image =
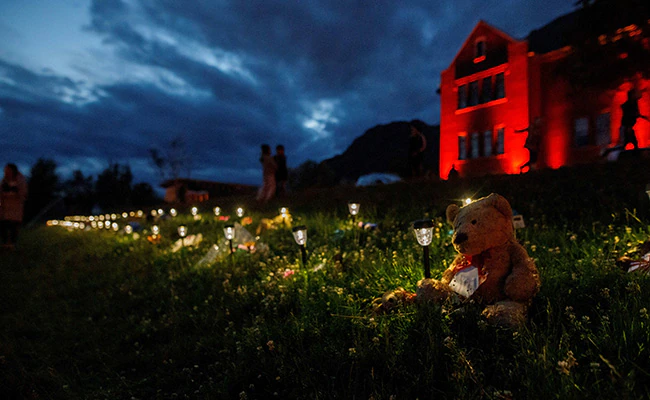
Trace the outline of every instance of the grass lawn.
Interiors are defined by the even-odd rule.
[[[308,226],[308,263],[301,266],[299,250],[287,227],[262,233],[259,240],[269,246],[268,253],[239,251],[210,265],[196,266],[212,244],[222,241],[224,222],[216,220],[205,206],[201,221],[195,221],[186,213],[160,222],[162,238],[159,244],[108,231],[68,231],[57,226],[24,230],[18,251],[0,253],[0,392],[3,398],[51,399],[268,399],[457,399],[650,398],[650,276],[622,271],[614,261],[624,254],[634,255],[639,245],[650,238],[650,205],[644,190],[650,178],[648,161],[586,166],[514,176],[494,176],[456,182],[399,184],[372,188],[313,189],[261,208],[248,199],[227,199],[219,204],[228,215],[238,203],[247,206],[253,233],[261,218],[274,217],[280,205],[290,207],[295,223]],[[370,303],[385,291],[399,287],[412,291],[422,276],[421,251],[409,227],[411,221],[429,216],[437,225],[431,249],[432,274],[437,278],[456,255],[450,244],[450,226],[443,218],[446,205],[468,196],[479,197],[494,192],[504,195],[524,217],[527,226],[516,234],[541,271],[542,287],[534,302],[526,328],[515,331],[488,326],[480,317],[481,307],[469,303],[457,309],[407,304],[391,314],[373,315]],[[170,250],[180,223],[205,237],[200,246],[174,253]],[[347,200],[361,199],[360,220],[378,223],[378,230],[364,232],[354,229],[347,213]]]

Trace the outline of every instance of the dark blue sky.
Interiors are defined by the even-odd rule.
[[[442,70],[448,66],[479,18],[518,38],[574,9],[574,0],[467,0],[445,1],[421,0],[302,0],[298,1],[274,0],[158,0],[20,0],[0,3],[0,163],[16,162],[25,174],[39,157],[55,159],[65,180],[75,168],[94,175],[112,162],[129,163],[137,180],[158,184],[157,174],[149,162],[148,148],[166,148],[173,138],[182,137],[191,156],[191,177],[229,182],[260,184],[259,144],[286,145],[290,168],[310,159],[319,161],[342,152],[357,137],[372,126],[399,120],[420,119],[432,125],[439,122],[439,97],[435,94]]]

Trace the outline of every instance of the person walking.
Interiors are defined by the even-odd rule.
[[[638,143],[634,128],[637,121],[640,118],[650,121],[647,116],[641,115],[638,106],[638,101],[641,97],[640,93],[635,89],[630,89],[627,94],[627,100],[621,105],[622,113],[621,124],[619,132],[619,141],[617,145],[607,149],[603,152],[602,157],[606,157],[610,152],[618,150],[624,150],[627,144],[632,144],[633,149],[638,149]]]
[[[275,196],[276,186],[275,174],[277,169],[277,166],[271,154],[271,147],[267,144],[263,144],[261,147],[261,153],[260,163],[262,164],[263,172],[263,184],[258,192],[257,199],[258,202],[264,204]]]
[[[276,184],[276,195],[279,197],[283,196],[286,192],[287,188],[288,175],[288,171],[287,167],[286,160],[285,150],[283,145],[276,145],[276,155],[273,157],[277,167],[275,174]]]
[[[537,162],[541,140],[542,122],[542,117],[536,117],[532,125],[526,128],[514,131],[517,133],[529,132],[523,147],[529,151],[529,159],[527,162],[520,166],[520,173],[522,173],[525,168],[528,167],[528,172],[535,168]]]
[[[23,219],[24,211],[24,206],[27,196],[27,184],[25,178],[18,170],[17,165],[10,163],[4,167],[4,176],[0,184],[0,234],[3,248],[7,248],[11,250],[15,249],[18,238],[19,229]]]

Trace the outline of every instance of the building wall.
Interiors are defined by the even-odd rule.
[[[518,134],[513,131],[525,128],[538,116],[542,118],[542,140],[537,167],[542,168],[558,168],[562,166],[600,161],[602,150],[618,142],[622,114],[621,105],[627,100],[627,91],[634,87],[643,94],[638,106],[642,115],[650,116],[650,81],[639,78],[623,84],[615,90],[584,90],[578,93],[562,74],[558,63],[567,55],[567,48],[540,55],[528,52],[528,42],[512,40],[505,41],[498,31],[480,22],[468,39],[452,64],[441,75],[440,177],[445,180],[453,164],[462,176],[474,176],[499,173],[514,174],[520,172],[519,167],[529,159],[529,152],[523,147],[528,132]],[[459,87],[501,72],[505,74],[505,98],[458,109]],[[495,140],[498,128],[504,128],[504,153],[459,160],[459,136],[465,136],[468,149],[472,133],[492,130]],[[499,44],[498,59],[506,62],[496,65],[489,63],[472,63],[472,49],[477,37],[485,38],[489,47],[491,42]],[[639,118],[635,130],[640,147],[650,147],[650,122]],[[505,44],[508,48],[505,57],[501,47]],[[584,132],[584,136],[576,135],[576,131]],[[485,61],[490,60],[489,49]]]
[[[462,176],[473,176],[491,173],[518,173],[520,165],[528,159],[528,153],[523,147],[526,134],[515,134],[514,130],[528,127],[529,117],[529,96],[527,42],[509,41],[505,43],[507,51],[506,62],[474,73],[470,75],[457,77],[456,63],[468,64],[464,58],[472,55],[466,48],[473,46],[476,37],[486,37],[488,49],[486,61],[490,60],[490,43],[494,41],[503,43],[503,38],[487,29],[475,29],[453,64],[441,74],[441,114],[440,177],[446,179],[453,164]],[[458,109],[459,87],[475,81],[481,82],[485,77],[494,76],[504,72],[505,90],[505,98],[493,100],[486,103]],[[504,150],[503,154],[481,156],[459,161],[459,136],[466,136],[466,144],[472,141],[471,136],[478,133],[483,136],[486,131],[491,131],[493,140],[492,149],[496,148],[496,138],[499,128],[504,128]]]

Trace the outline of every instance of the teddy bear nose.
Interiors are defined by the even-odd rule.
[[[454,238],[453,241],[454,244],[460,244],[468,240],[468,238],[467,234],[463,233],[457,233]]]

